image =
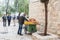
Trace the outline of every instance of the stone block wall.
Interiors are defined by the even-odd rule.
[[[60,23],[60,0],[50,0],[48,6],[48,31],[55,34],[60,34],[59,31],[60,33],[59,29],[60,31],[60,25],[59,27]]]
[[[30,18],[34,18],[40,22],[38,23],[43,23],[41,25],[43,26],[42,28],[39,24],[37,28],[40,32],[40,30],[41,28],[43,32],[44,25],[45,16],[44,9],[44,4],[40,3],[40,1],[39,0],[35,1],[35,0],[32,2],[32,0],[31,1],[29,4],[29,16]]]
[[[49,0],[48,9],[48,32],[60,35],[60,0]],[[39,1],[41,0],[32,0],[34,1],[30,0],[29,5],[29,16],[30,18],[34,18],[39,21],[41,25],[37,25],[38,32],[39,31],[44,31],[45,21],[45,11],[44,4]]]

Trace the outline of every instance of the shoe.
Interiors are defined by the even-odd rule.
[[[16,33],[19,35],[20,35],[20,33]]]
[[[22,36],[23,36],[23,34],[19,34]]]
[[[20,35],[19,33],[18,35]]]
[[[21,34],[19,32],[16,34]]]

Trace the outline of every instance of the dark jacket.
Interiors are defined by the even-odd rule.
[[[19,18],[19,24],[24,24],[25,19],[27,21],[28,21],[25,17],[21,16]]]
[[[4,23],[4,20],[5,22],[7,18],[5,17],[7,16],[3,16],[2,18]]]
[[[7,20],[11,20],[11,16],[7,16]]]

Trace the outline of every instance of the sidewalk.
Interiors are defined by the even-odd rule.
[[[7,25],[7,27],[3,27],[2,24],[2,22],[0,22],[0,40],[32,40],[32,37],[29,35],[24,34],[24,29],[23,32],[23,36],[21,36],[17,34],[18,28],[18,24],[17,22],[15,27],[14,28],[13,23],[10,24],[12,25],[8,27]]]
[[[24,28],[22,32],[23,34],[23,36],[21,36],[17,34],[18,28],[18,23],[16,23],[16,26],[13,26],[13,22],[11,22],[11,26],[7,27],[9,26],[5,27],[3,27],[2,22],[0,22],[0,40],[33,40],[31,35],[28,35],[24,34]],[[58,40],[60,40],[59,38]]]

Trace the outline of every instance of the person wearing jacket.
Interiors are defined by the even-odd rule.
[[[7,18],[5,13],[3,17],[2,16],[3,22],[3,26],[6,27],[6,22]]]
[[[14,14],[13,19],[14,26],[16,26],[16,21],[15,23],[16,19],[16,14],[15,16]]]
[[[25,14],[23,13],[21,13],[19,19],[19,25],[18,34],[21,35],[22,35],[22,28],[25,20],[28,21],[25,17]]]
[[[11,20],[11,16],[9,14],[7,17],[8,22],[8,26],[10,26]]]

